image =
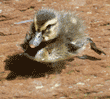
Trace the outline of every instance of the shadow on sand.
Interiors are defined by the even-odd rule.
[[[8,80],[12,80],[16,78],[16,77],[20,77],[29,78],[29,77],[34,78],[45,77],[45,75],[48,75],[56,73],[61,73],[62,69],[65,69],[65,62],[63,61],[64,62],[52,63],[42,63],[35,61],[32,60],[27,58],[27,57],[22,54],[16,54],[12,56],[8,56],[8,60],[7,58],[4,62],[6,63],[5,68],[5,70],[9,70],[11,71],[6,78]],[[82,55],[84,56],[76,56],[77,58],[82,59],[88,59],[93,61],[100,60],[102,59],[100,59],[86,55]],[[73,58],[68,60],[69,62],[74,60]]]
[[[62,69],[66,68],[65,67],[64,64],[64,62],[60,62],[59,64],[57,63],[51,64],[53,63],[40,63],[29,59],[25,56],[24,55],[16,54],[17,55],[9,56],[7,57],[9,58],[4,61],[6,63],[5,68],[5,70],[9,70],[11,71],[6,78],[8,80],[13,80],[17,77],[19,77],[30,78],[28,77],[35,78],[43,77],[47,74],[48,75],[58,72],[56,73],[60,73]]]

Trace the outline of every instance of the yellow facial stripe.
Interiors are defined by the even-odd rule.
[[[56,26],[58,26],[58,24],[57,24],[51,28],[50,31],[49,37],[52,39],[56,37],[58,35],[57,32],[58,31],[55,31]]]
[[[48,25],[55,24],[57,22],[57,18],[55,18],[45,23],[40,29],[40,31],[45,30]]]
[[[48,35],[45,33],[43,35],[43,40],[46,41],[53,39],[57,37],[58,33],[55,28],[58,27],[58,23],[56,24],[55,25],[51,27],[50,32]]]
[[[37,21],[37,16],[36,18],[37,15],[35,13],[34,22],[34,23],[36,31],[38,30]]]

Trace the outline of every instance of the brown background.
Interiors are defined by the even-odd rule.
[[[110,0],[0,0],[0,99],[110,99],[110,56],[109,58],[110,52]],[[30,23],[18,24],[18,25],[13,23],[18,22],[25,20],[33,19],[33,16],[36,10],[41,9],[39,8],[46,7],[53,8],[57,10],[63,10],[76,12],[77,15],[85,21],[87,27],[86,32],[93,40],[99,48],[106,52],[106,56],[102,55],[98,55],[98,54],[91,50],[86,50],[80,55],[88,55],[88,59],[81,60],[83,59],[73,58],[75,59],[68,62],[67,61],[65,66],[60,68],[61,70],[60,74],[55,75],[54,68],[46,66],[30,60],[20,55],[23,51],[19,45],[23,42],[25,35],[29,29]],[[50,76],[46,76],[47,73]]]

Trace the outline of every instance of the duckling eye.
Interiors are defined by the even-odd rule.
[[[48,25],[47,28],[48,29],[50,29],[52,25]]]
[[[56,25],[56,23],[52,24],[49,24],[46,29],[50,29],[52,26]]]
[[[36,30],[39,32],[40,30],[41,29]]]

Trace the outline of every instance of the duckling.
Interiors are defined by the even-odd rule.
[[[85,31],[85,27],[82,20],[77,17],[73,12],[58,11],[51,9],[40,9],[34,16],[33,22],[30,27],[30,31],[26,36],[23,44],[21,44],[21,45],[24,50],[24,55],[33,60],[40,62],[56,62],[68,59],[74,56],[79,53],[83,50],[85,49],[87,44],[90,43],[91,49],[93,50],[100,55],[102,52],[105,56],[107,54],[101,50],[102,49],[97,48],[95,44],[91,39],[91,38],[87,36],[84,32]]]

